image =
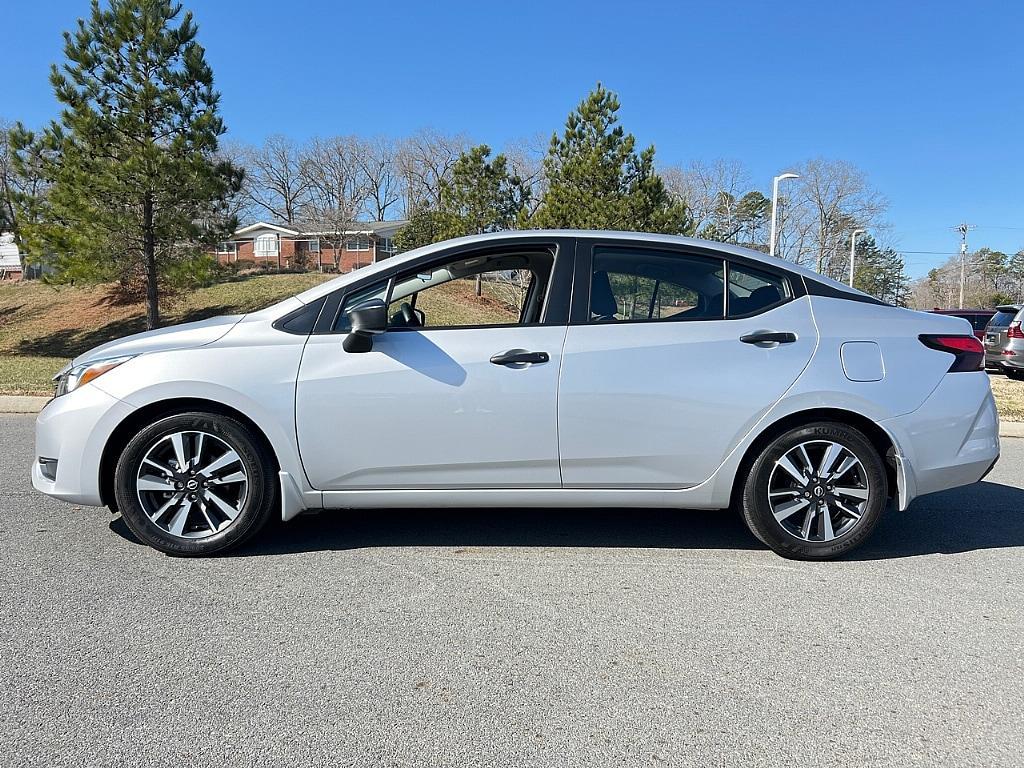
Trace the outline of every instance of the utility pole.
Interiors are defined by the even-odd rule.
[[[960,249],[961,267],[959,294],[959,308],[963,310],[964,306],[966,276],[967,240],[967,233],[976,228],[975,225],[970,225],[966,223],[962,223],[954,229],[961,234],[961,245]]]

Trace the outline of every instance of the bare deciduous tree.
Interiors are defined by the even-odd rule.
[[[542,134],[537,134],[531,137],[510,141],[503,153],[507,159],[509,171],[521,181],[524,192],[524,214],[527,218],[534,213],[546,189],[546,178],[544,174],[544,159],[547,154],[549,138]]]
[[[401,182],[398,165],[398,148],[394,140],[384,137],[359,141],[356,161],[365,183],[367,212],[374,221],[385,221],[388,210],[401,200]]]
[[[725,159],[718,159],[711,161],[693,161],[688,167],[674,166],[665,169],[662,174],[667,190],[686,204],[698,235],[704,230],[713,225],[721,226],[723,219],[727,224],[734,216],[734,208],[743,195],[752,188],[749,174],[740,161]]]
[[[859,227],[877,230],[883,226],[881,219],[887,208],[887,201],[871,187],[863,171],[846,161],[817,158],[800,164],[794,171],[801,177],[794,181],[790,207],[785,220],[786,226],[795,236],[787,249],[779,252],[799,263],[813,262],[818,272],[834,277],[841,277],[848,259],[849,235],[852,230]]]
[[[367,193],[365,178],[360,168],[360,142],[355,136],[315,139],[310,145],[303,161],[301,172],[307,192],[301,211],[305,229],[320,233],[320,239],[333,249],[334,268],[340,271],[340,259],[346,236],[352,229],[364,207]]]
[[[468,138],[463,135],[448,136],[431,129],[424,129],[401,142],[398,152],[398,167],[402,182],[405,216],[409,217],[421,208],[435,208],[439,207],[442,182],[449,179],[456,160],[471,146]]]
[[[307,149],[285,136],[275,135],[267,138],[261,147],[239,147],[234,153],[245,170],[244,194],[257,216],[267,212],[274,220],[287,224],[294,223],[307,199],[309,191],[309,180],[303,172],[303,166]]]

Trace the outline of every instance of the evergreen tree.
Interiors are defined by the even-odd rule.
[[[202,259],[199,243],[219,238],[233,223],[223,214],[225,201],[238,190],[242,175],[229,162],[216,159],[219,137],[225,130],[218,114],[218,97],[191,14],[169,0],[111,0],[105,8],[93,0],[91,14],[65,36],[65,64],[51,67],[51,82],[63,112],[38,138],[19,129],[12,134],[20,154],[50,158],[43,169],[49,183],[45,221],[33,227],[27,241],[58,255],[55,266],[64,277],[117,278],[126,292],[146,292],[148,328],[158,326],[160,278],[172,279],[190,271],[190,265]]]
[[[900,254],[891,248],[883,249],[878,246],[874,238],[866,234],[856,242],[856,258],[854,278],[854,287],[887,302],[900,306],[905,306],[909,295],[909,281],[905,273],[905,264]]]
[[[453,165],[450,178],[441,182],[437,208],[420,208],[411,218],[408,226],[399,234],[397,242],[403,250],[454,237],[498,231],[514,228],[520,211],[526,202],[526,189],[521,180],[509,170],[505,155],[499,154],[489,161],[491,150],[486,144],[471,148],[462,154]]]
[[[537,210],[528,223],[533,227],[629,230],[681,234],[691,234],[692,227],[684,204],[673,200],[660,177],[654,170],[654,147],[650,146],[638,154],[635,150],[635,138],[619,125],[617,115],[620,105],[616,96],[599,84],[568,118],[563,136],[553,135],[544,164],[548,186]]]

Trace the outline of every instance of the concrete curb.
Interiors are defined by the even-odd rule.
[[[0,414],[31,414],[38,413],[51,397],[0,395]],[[1000,437],[1024,438],[1024,422],[1000,422]]]
[[[0,395],[0,413],[11,414],[31,414],[38,413],[51,398],[47,397],[33,396],[5,395]]]

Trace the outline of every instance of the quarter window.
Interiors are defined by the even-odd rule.
[[[729,317],[737,317],[755,314],[782,303],[790,298],[792,294],[788,281],[779,276],[743,265],[730,263],[729,274],[729,288],[728,311]]]
[[[718,259],[645,249],[598,248],[594,250],[590,303],[590,322],[639,321],[678,321],[723,318],[725,309],[724,288],[724,262]]]

